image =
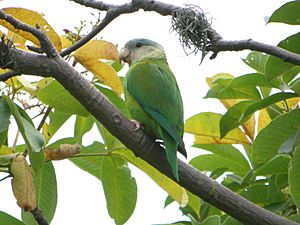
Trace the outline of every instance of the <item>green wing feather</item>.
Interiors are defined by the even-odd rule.
[[[131,66],[126,76],[125,83],[125,87],[127,94],[137,102],[139,106],[135,105],[129,105],[129,111],[133,114],[133,118],[144,124],[145,128],[150,134],[160,138],[164,141],[167,157],[176,178],[178,178],[178,169],[176,153],[176,148],[186,157],[186,152],[184,148],[184,144],[182,140],[183,130],[183,106],[180,92],[176,82],[175,78],[168,65],[164,60],[148,60],[146,61],[139,62]],[[144,110],[150,118],[141,117],[140,114],[144,114],[139,110]],[[140,105],[141,109],[137,109]],[[156,126],[152,124],[159,124]]]

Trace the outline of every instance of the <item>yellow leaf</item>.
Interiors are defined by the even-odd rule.
[[[102,40],[91,40],[83,46],[77,50],[76,50],[74,55],[76,59],[80,61],[80,62],[84,61],[83,62],[92,60],[97,61],[100,59],[117,60],[118,60],[118,52],[116,46],[109,42]]]
[[[26,39],[15,33],[10,30],[8,30],[7,36],[9,40],[11,40],[14,44],[15,47],[25,50],[27,50],[26,45],[25,47]]]
[[[255,128],[256,122],[254,113],[250,118],[250,119],[245,122],[242,126],[245,132],[252,141],[254,140],[255,132]]]
[[[43,17],[43,15],[37,12],[30,10],[22,8],[4,8],[3,10],[6,14],[10,14],[11,15],[22,22],[27,24],[33,27],[39,26],[41,30],[43,30],[52,42],[55,47],[57,51],[61,51],[62,47],[61,41],[59,36]],[[37,45],[40,46],[38,39],[32,35],[32,34],[15,28],[9,23],[4,20],[0,20],[0,25],[4,26],[5,27],[9,30],[19,35],[27,40],[33,41],[32,42]]]
[[[289,109],[294,109],[298,104],[300,100],[300,97],[294,97],[296,98],[291,98],[286,100],[286,103],[284,101],[281,101],[275,104],[282,108],[286,108],[286,104],[287,103]]]
[[[26,211],[31,211],[36,208],[36,196],[32,174],[31,168],[29,166],[24,156],[22,155],[18,155],[12,160],[11,165],[11,172],[13,176],[12,182],[12,187],[13,193],[15,197],[20,208],[24,209]]]
[[[263,109],[259,111],[258,122],[258,133],[271,122],[271,119],[268,113],[266,108]]]
[[[73,44],[72,43],[66,36],[67,35],[61,35],[60,38],[62,45],[62,49],[64,49],[69,47]]]
[[[7,155],[14,154],[13,150],[7,146],[6,145],[2,145],[0,148],[0,155]]]
[[[190,118],[186,121],[185,128],[185,132],[190,133],[195,135],[194,144],[245,144],[249,143],[249,142],[244,133],[238,128],[231,130],[224,138],[220,139],[220,129],[219,125],[222,115],[220,114],[209,112],[203,112],[205,113],[200,113]]]
[[[100,40],[92,40],[82,47],[77,50],[74,55],[77,61],[81,64],[88,70],[94,74],[98,79],[102,80],[105,84],[109,86],[119,95],[123,92],[122,85],[121,81],[116,72],[111,66],[99,60],[101,59],[116,60],[118,59],[118,52],[116,46],[106,41]]]
[[[136,157],[133,153],[133,152],[126,149],[121,149],[123,150],[116,150],[111,153],[114,155],[116,155],[125,159],[140,169],[144,172],[150,177],[162,188],[176,201],[183,207],[187,205],[188,201],[188,197],[187,193],[184,188],[179,185],[174,181],[169,178],[157,170],[146,162],[140,158]]]

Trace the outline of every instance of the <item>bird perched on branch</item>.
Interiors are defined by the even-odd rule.
[[[178,171],[177,150],[186,157],[187,155],[182,138],[184,125],[183,118],[183,105],[181,95],[175,78],[167,62],[165,51],[161,45],[153,41],[146,39],[133,39],[126,43],[124,47],[120,50],[119,59],[129,64],[129,68],[124,81],[125,98],[130,113],[133,119],[137,121],[136,125],[138,130],[140,122],[147,134],[156,139],[162,140],[166,153],[167,159],[171,167],[175,178],[178,180]]]

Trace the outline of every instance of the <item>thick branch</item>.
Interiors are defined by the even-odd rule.
[[[135,154],[143,159],[167,176],[174,179],[168,162],[167,161],[164,150],[141,130],[135,131],[134,125],[113,105],[70,65],[59,56],[51,57],[26,52],[12,48],[4,48],[7,52],[7,60],[13,63],[5,64],[7,68],[26,74],[42,76],[53,76],[57,80],[98,120],[116,137],[127,147],[132,150]],[[276,215],[250,202],[226,188],[189,165],[179,160],[179,184],[191,192],[245,224],[260,225],[295,225],[297,224],[282,217]],[[153,11],[164,13],[170,11],[171,6],[154,1],[134,0],[131,5],[136,9],[137,6],[146,10],[150,9]],[[1,48],[6,44],[0,43]],[[81,2],[92,2],[87,0]]]
[[[14,65],[24,74],[30,74],[44,76],[52,75],[98,120],[116,137],[127,147],[132,150],[138,156],[142,158],[161,172],[174,179],[163,149],[141,130],[135,131],[135,128],[131,121],[124,117],[120,111],[116,108],[84,78],[70,65],[60,57],[51,58],[41,55],[34,54],[15,49],[11,49],[10,57],[15,61]],[[296,223],[287,220],[253,204],[240,196],[234,193],[187,164],[179,160],[179,184],[196,195],[245,224],[260,225],[296,225]],[[17,69],[13,67],[10,69]]]

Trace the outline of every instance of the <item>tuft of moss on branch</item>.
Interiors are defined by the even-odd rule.
[[[206,51],[207,46],[211,45],[211,42],[208,36],[208,32],[211,26],[211,25],[202,9],[198,6],[194,5],[186,5],[186,8],[178,8],[172,12],[172,25],[171,29],[179,35],[179,39],[181,43],[186,54],[197,54],[200,50],[202,53],[202,57],[201,62],[208,51]]]

